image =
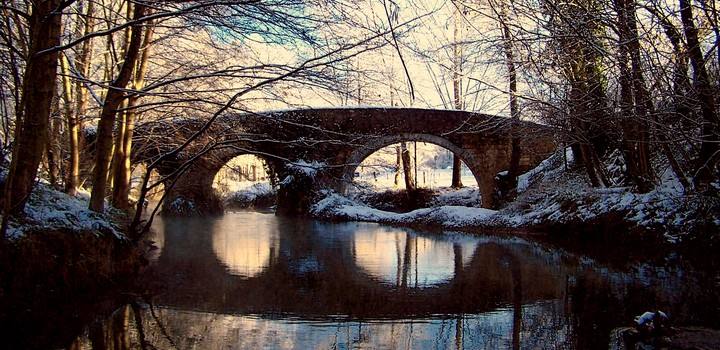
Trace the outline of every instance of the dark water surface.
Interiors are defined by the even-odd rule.
[[[150,268],[141,279],[151,295],[118,309],[110,318],[92,325],[74,342],[80,349],[93,347],[167,349],[421,349],[607,349],[610,329],[629,324],[633,316],[654,308],[663,309],[678,324],[718,327],[718,274],[698,271],[672,256],[650,261],[629,261],[621,264],[600,262],[615,253],[612,248],[599,247],[593,257],[579,255],[521,238],[456,234],[435,234],[365,223],[326,223],[284,218],[258,212],[235,212],[219,218],[168,219],[156,222],[153,239],[160,249],[154,251]]]

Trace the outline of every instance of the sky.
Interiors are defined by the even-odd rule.
[[[354,57],[341,64],[364,74],[350,74],[344,89],[351,91],[351,95],[310,87],[299,87],[285,88],[283,101],[262,101],[250,107],[259,110],[271,110],[291,107],[388,106],[451,109],[453,105],[452,64],[455,21],[452,16],[456,9],[451,1],[434,0],[418,1],[406,0],[389,7],[392,14],[394,25],[414,20],[412,24],[395,28],[398,35],[398,49],[393,45],[392,36],[387,36],[388,46]],[[466,10],[458,22],[459,32],[457,40],[463,44],[462,84],[464,92],[464,109],[474,111],[496,114],[507,114],[508,96],[502,90],[506,89],[504,67],[498,64],[497,51],[487,48],[483,41],[496,35],[496,23],[474,11]],[[369,35],[369,31],[361,27],[387,29],[387,19],[381,1],[370,1],[353,15],[362,25],[355,28],[328,28],[335,33],[342,31],[348,41]],[[246,43],[260,58],[282,63],[290,63],[300,54],[285,46],[274,44],[264,44],[258,41]],[[410,95],[409,76],[414,92],[414,100]],[[404,70],[400,54],[407,68],[407,75]]]

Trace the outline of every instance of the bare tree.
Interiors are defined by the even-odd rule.
[[[92,180],[93,184],[89,206],[91,210],[103,212],[109,167],[112,157],[113,141],[112,134],[118,108],[125,98],[124,90],[131,78],[133,70],[139,57],[142,37],[142,26],[139,21],[145,14],[146,6],[138,3],[134,5],[133,19],[137,23],[132,26],[129,43],[127,47],[123,63],[117,76],[111,84],[106,95],[98,126],[95,163]]]
[[[698,96],[702,118],[700,151],[699,151],[694,180],[696,186],[704,190],[713,178],[713,172],[720,157],[720,131],[718,127],[718,118],[714,93],[706,67],[706,61],[701,49],[696,26],[694,20],[691,3],[687,0],[679,0],[680,13],[687,44],[687,51],[694,73],[694,83]]]
[[[454,19],[453,38],[453,69],[452,80],[453,88],[454,108],[458,110],[463,110],[462,66],[463,61],[462,46],[460,43],[463,25],[462,10],[463,5],[456,2],[453,14]],[[462,165],[460,157],[453,153],[452,175],[451,184],[451,188],[460,188],[463,186],[461,176]]]
[[[3,227],[0,231],[4,233],[8,217],[22,212],[33,187],[46,142],[52,101],[55,95],[58,51],[44,52],[48,49],[59,45],[61,30],[61,13],[63,6],[67,6],[71,3],[64,3],[58,0],[44,0],[31,3],[28,16],[28,46],[21,101],[16,114],[13,154],[9,175],[6,181],[3,210]]]

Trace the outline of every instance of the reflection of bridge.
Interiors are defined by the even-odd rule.
[[[367,318],[404,317],[411,315],[478,313],[509,305],[517,307],[536,301],[561,298],[565,281],[558,280],[557,267],[549,264],[528,245],[517,243],[500,243],[493,241],[443,241],[409,233],[404,229],[391,229],[369,224],[327,224],[291,221],[281,218],[266,222],[249,222],[244,218],[232,221],[252,227],[254,236],[266,240],[268,244],[255,244],[251,242],[230,243],[222,233],[232,229],[224,219],[174,219],[165,226],[164,244],[155,268],[148,276],[150,280],[161,278],[166,292],[160,293],[156,302],[161,305],[184,309],[218,313],[267,313],[280,312],[307,316],[344,315]],[[375,229],[377,237],[402,236],[399,246],[387,249],[390,245],[373,245],[373,250],[390,255],[398,255],[396,273],[386,274],[357,257],[369,252],[353,237],[359,229],[357,225],[367,232],[365,238]],[[440,278],[424,278],[428,268],[416,264],[428,250],[436,249],[429,260],[440,261],[431,257],[445,254],[447,266],[436,266],[434,271],[446,274]],[[255,255],[263,258],[243,263],[259,263],[261,268],[233,269],[233,257]],[[436,245],[423,252],[417,246],[439,241]],[[236,247],[226,251],[221,247]]]
[[[280,189],[279,210],[289,213],[302,213],[307,209],[313,189],[328,188],[343,191],[359,163],[366,157],[383,147],[403,141],[418,141],[431,143],[444,147],[462,158],[475,177],[480,188],[483,207],[491,207],[495,188],[495,175],[509,167],[512,132],[521,140],[521,169],[528,169],[543,159],[555,148],[550,129],[534,123],[522,122],[513,130],[509,118],[457,111],[398,108],[365,108],[361,109],[314,109],[258,114],[247,114],[222,117],[184,152],[162,164],[160,171],[167,174],[181,167],[186,161],[203,152],[166,197],[166,203],[191,203],[184,208],[200,214],[219,212],[222,208],[212,190],[212,181],[218,170],[231,159],[242,154],[256,154],[264,158],[282,179],[293,174],[297,184]],[[167,151],[198,130],[203,121],[191,120],[172,124],[149,124],[139,127],[143,139],[138,141],[135,162],[145,162]],[[315,177],[299,179],[304,172],[293,172],[288,164],[300,160],[324,164]],[[165,205],[165,211],[182,211],[176,206]]]

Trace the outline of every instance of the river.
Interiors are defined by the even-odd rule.
[[[674,254],[652,259],[604,259],[618,253],[600,246],[591,254],[578,254],[527,238],[513,236],[431,233],[367,223],[333,223],[285,218],[261,212],[230,212],[222,217],[157,219],[151,237],[158,249],[151,252],[150,264],[140,281],[146,289],[139,300],[121,307],[109,317],[88,327],[73,343],[80,348],[94,347],[180,349],[460,349],[607,349],[611,329],[630,324],[634,315],[659,308],[669,314],[674,323],[720,327],[718,317],[717,274],[695,269]]]

